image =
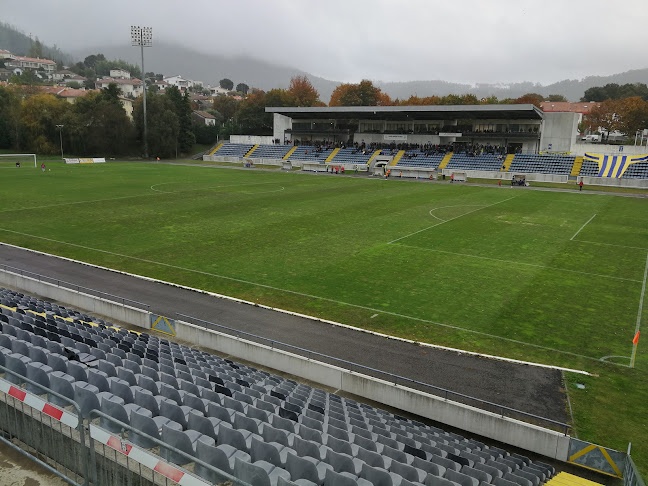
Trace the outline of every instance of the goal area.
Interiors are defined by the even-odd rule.
[[[0,154],[0,167],[2,168],[15,167],[13,168],[26,167],[30,167],[33,163],[33,167],[37,168],[37,159],[36,154],[30,153],[32,154]]]

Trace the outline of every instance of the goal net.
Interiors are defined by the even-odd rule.
[[[14,168],[37,167],[37,161],[36,154],[0,154],[0,168]]]

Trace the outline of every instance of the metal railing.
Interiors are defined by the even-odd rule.
[[[11,383],[15,390],[6,393],[0,392],[0,441],[37,463],[72,486],[85,486],[102,484],[179,486],[179,476],[190,474],[203,479],[196,484],[228,484],[236,486],[250,486],[249,484],[177,448],[113,418],[98,410],[90,410],[84,418],[78,405],[72,400],[5,367],[0,365],[0,375],[4,373],[4,381]],[[76,415],[78,425],[73,428],[26,403],[20,386],[25,383],[38,388],[38,392],[28,392],[24,395],[36,396],[52,410],[57,410]],[[176,461],[183,464],[194,463],[202,468],[201,474],[191,473],[167,460],[165,467],[147,467],[141,459],[148,456],[153,465],[165,460],[155,452],[132,444],[133,433],[153,444],[152,449],[159,450],[161,456],[171,454],[181,458]],[[67,405],[54,407],[46,402],[52,395]],[[133,448],[139,452],[139,460],[134,457]]]
[[[480,408],[497,413],[502,417],[506,416],[511,417],[516,415],[525,418],[527,422],[536,423],[552,424],[554,430],[558,429],[567,436],[572,425],[499,404],[422,382],[413,379],[346,360],[264,337],[180,313],[175,313],[179,317],[221,330],[225,330],[227,334],[232,334],[238,337],[245,336],[258,342],[267,343],[273,348],[280,347],[295,351],[299,354],[309,359],[316,358],[343,365],[351,371],[358,370],[376,376],[385,378],[396,385],[408,385],[427,392],[432,391],[435,395],[444,397],[445,400],[451,399],[465,404],[466,402],[479,404]]]
[[[50,397],[55,397],[78,418],[76,427],[71,427],[47,414],[37,410],[12,394],[3,394],[4,400],[0,399],[0,441],[29,458],[73,486],[86,486],[90,484],[91,470],[86,442],[86,431],[81,416],[81,410],[75,402],[64,396],[0,365],[0,373],[4,373],[5,379],[20,390],[20,383],[27,383]]]
[[[4,264],[1,267],[4,271],[18,274],[25,277],[33,278],[39,281],[56,285],[58,287],[64,288],[100,297],[105,297],[114,302],[120,303],[124,306],[128,305],[132,307],[136,307],[150,311],[150,305],[146,304],[130,299],[87,287],[57,279],[33,272],[14,267]]]
[[[623,473],[623,486],[646,486],[638,470],[631,457],[630,452],[630,446],[628,449],[628,453],[626,457],[625,465]]]

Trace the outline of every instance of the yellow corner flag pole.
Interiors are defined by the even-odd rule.
[[[637,331],[633,339],[633,349],[631,357],[630,368],[634,368],[635,361],[637,349],[640,333],[640,331]]]

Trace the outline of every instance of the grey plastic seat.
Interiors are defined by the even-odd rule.
[[[185,410],[176,404],[168,400],[162,400],[159,405],[160,415],[168,418],[180,424],[185,431],[188,427],[187,420],[188,410]]]
[[[243,481],[255,486],[276,486],[280,476],[290,480],[290,474],[286,470],[274,466],[264,461],[259,461],[255,463],[246,463],[236,456],[234,468],[234,476]]]
[[[265,461],[270,463],[277,467],[284,467],[286,462],[282,460],[278,449],[272,445],[259,440],[255,437],[252,437],[250,441],[250,456],[253,463],[260,461]]]
[[[464,465],[461,469],[461,473],[465,474],[476,479],[480,482],[492,483],[493,476],[484,471]],[[475,464],[478,465],[480,464]]]
[[[142,407],[151,411],[153,416],[159,416],[159,406],[157,401],[153,395],[147,390],[140,388],[134,392],[134,403]]]
[[[408,465],[412,463],[413,456],[411,456],[405,453],[404,452],[388,446],[384,446],[381,453],[385,459],[389,458],[393,461],[397,461]],[[387,461],[385,461],[388,467]]]
[[[418,469],[415,467],[396,461],[392,461],[391,466],[390,464],[389,472],[398,475],[398,477],[394,477],[392,474],[392,479],[395,484],[401,482],[401,478],[405,479],[412,482],[419,483],[423,483],[427,475],[427,473],[423,470]]]
[[[276,428],[284,430],[294,434],[295,432],[295,422],[289,419],[282,417],[278,415],[271,415],[271,424]]]
[[[148,449],[155,447],[159,445],[143,435],[144,434],[160,440],[160,429],[164,426],[175,428],[177,430],[182,430],[182,426],[165,417],[160,416],[152,418],[145,415],[133,412],[130,417],[130,424],[133,430],[129,434],[129,440],[136,445]]]
[[[224,422],[231,424],[233,420],[232,416],[233,414],[227,409],[218,404],[214,403],[210,403],[207,408],[207,415],[218,419]]]
[[[74,377],[76,381],[81,381],[88,382],[87,371],[87,367],[79,362],[73,361],[68,361],[67,365],[67,369],[66,373]]]
[[[100,370],[90,368],[87,370],[88,382],[95,386],[101,391],[110,391],[110,384],[108,380],[108,375]]]
[[[249,452],[249,447],[247,443],[244,435],[239,431],[233,428],[228,424],[222,421],[218,429],[218,444],[226,444],[231,446],[237,449],[245,452]]]
[[[378,453],[366,450],[362,448],[358,448],[356,458],[361,461],[370,466],[379,468],[386,469],[386,462],[385,457]],[[391,462],[391,459],[387,459],[387,462]]]
[[[470,467],[474,467],[474,464],[483,463],[485,463],[485,459],[478,455],[465,451],[461,451],[459,455],[459,456],[469,460],[472,463],[467,465]]]
[[[325,462],[330,465],[335,472],[340,473],[348,473],[355,476],[360,473],[361,465],[361,461],[356,461],[351,457],[345,454],[338,453],[329,449],[326,453]]]
[[[513,472],[514,473],[519,467],[518,463],[516,461],[510,460],[509,461],[509,456],[506,457],[497,459],[496,461],[509,467],[512,473]]]
[[[372,467],[364,463],[360,473],[359,478],[365,479],[370,482],[374,486],[393,486],[393,481],[391,476],[386,470]]]
[[[14,353],[17,353],[27,357],[29,357],[29,353],[31,348],[33,347],[31,343],[20,339],[14,339],[11,343],[11,348]]]
[[[520,470],[517,470],[512,473],[508,473],[503,476],[504,479],[517,484],[520,486],[534,486],[532,481],[525,477],[519,475]]]
[[[327,450],[329,450],[328,448],[310,441],[305,440],[295,434],[293,441],[293,448],[296,452],[298,456],[303,457],[307,456],[312,457],[318,460],[322,460],[325,456]]]
[[[200,439],[210,445],[215,446],[215,442],[213,438],[192,430],[180,431],[173,427],[167,425],[163,425],[161,431],[161,438],[163,442],[190,456],[196,456],[195,443]],[[170,462],[180,465],[184,465],[192,461],[192,457],[187,457],[168,448],[162,446],[160,449],[160,456]]]
[[[55,371],[60,371],[65,373],[67,372],[68,360],[67,358],[61,355],[54,353],[50,352],[47,356],[47,364]]]
[[[541,472],[533,469],[526,465],[516,471],[513,473],[529,480],[533,483],[533,486],[539,486],[540,482],[544,482],[544,474]],[[28,372],[29,374],[29,367]]]
[[[522,467],[522,471],[528,472],[536,475],[539,479],[541,483],[546,481],[548,479],[547,472],[544,468],[537,466],[533,463]]]
[[[237,412],[233,417],[233,427],[241,431],[247,431],[253,434],[259,435],[259,427],[258,423],[254,420],[248,417]]]
[[[49,377],[53,370],[50,366],[37,361],[33,361],[26,364],[26,377],[44,387],[45,389],[33,384],[29,383],[26,384],[26,390],[37,395],[42,395],[46,393],[46,388],[50,388],[50,379]]]
[[[434,475],[440,477],[444,477],[446,470],[446,468],[440,465],[431,462],[427,460],[424,460],[418,457],[414,456],[412,463],[412,466],[427,473],[427,475]]]
[[[354,455],[353,449],[351,445],[348,441],[341,440],[336,438],[332,436],[326,436],[326,446],[328,447],[336,452],[345,454],[350,455]]]
[[[89,412],[92,410],[99,410],[101,401],[105,397],[114,396],[109,392],[100,392],[97,387],[86,382],[78,381],[74,383],[74,400],[81,410],[82,417],[87,417]]]
[[[430,474],[427,475],[425,482],[425,486],[459,486],[458,484],[450,480]],[[505,486],[504,484],[500,486]]]
[[[187,418],[187,424],[189,429],[197,431],[216,440],[218,439],[217,431],[218,427],[221,422],[219,419],[212,417],[207,417],[194,411],[190,411]]]
[[[215,446],[209,441],[205,441],[201,436],[195,444],[196,452],[196,458],[216,468],[229,474],[234,474],[234,462],[237,457],[248,464],[252,461],[249,455],[228,445],[221,445]],[[213,471],[197,463],[196,464],[194,470],[196,474],[214,484],[219,484],[225,481],[225,479]]]
[[[45,349],[36,346],[32,346],[29,350],[28,356],[32,361],[39,362],[43,364],[48,364],[48,357],[50,353],[47,349]]]
[[[152,417],[152,412],[135,404],[121,404],[117,397],[111,397],[109,398],[105,398],[101,401],[100,410],[105,414],[127,425],[130,425],[130,417],[133,412],[150,417]],[[122,427],[116,423],[107,419],[102,416],[100,419],[100,426],[112,432],[118,433],[122,433]]]
[[[73,384],[75,381],[73,377],[61,371],[53,371],[50,376],[50,388],[55,392],[66,397],[72,401],[74,401],[74,389]],[[48,394],[48,401],[55,405],[64,406],[70,405],[70,403],[59,398],[52,394]]]
[[[292,447],[294,439],[294,435],[284,430],[275,428],[268,424],[263,425],[262,435],[263,439],[266,443],[273,443],[278,444],[285,447]]]
[[[462,486],[479,486],[479,480],[475,478],[454,470],[446,470],[445,478],[458,484]]]
[[[156,383],[152,378],[144,374],[140,374],[136,376],[138,386],[150,391],[154,395],[159,395],[159,389]]]
[[[313,429],[302,424],[299,426],[298,435],[305,440],[307,440],[321,444],[323,443],[323,438],[321,433],[315,429]]]
[[[182,405],[182,398],[180,394],[177,389],[168,384],[163,383],[159,383],[160,395],[173,401],[180,406]]]
[[[134,372],[127,368],[123,367],[116,367],[117,373],[117,377],[125,381],[132,386],[137,386],[137,381]]]
[[[496,486],[518,486],[518,483],[502,478],[495,478],[492,483]],[[509,474],[511,473],[507,473],[505,474]]]
[[[186,393],[183,398],[183,405],[199,411],[204,415],[207,415],[207,408],[208,402],[195,395],[190,393]]]
[[[320,485],[324,482],[327,469],[332,469],[332,466],[324,462],[320,461],[314,462],[304,458],[299,457],[289,450],[286,455],[285,468],[298,485],[304,484],[304,480]]]
[[[114,394],[122,398],[125,403],[134,403],[134,399],[133,392],[130,385],[122,379],[116,378],[109,379],[110,387],[110,391]]]
[[[27,364],[31,362],[30,358],[20,353],[13,352],[5,356],[5,367],[14,373],[5,373],[5,379],[11,383],[18,384],[23,383],[27,372]]]
[[[502,473],[501,477],[502,476],[507,473],[510,473],[512,470],[509,466],[497,461],[497,460],[486,461],[486,465],[493,467],[501,471]]]
[[[348,475],[341,474],[332,470],[327,470],[326,475],[323,486],[358,486],[358,482],[353,478]]]
[[[485,472],[486,473],[491,476],[491,481],[487,481],[490,483],[494,478],[501,477],[503,476],[503,472],[501,470],[487,464],[480,464],[478,463],[474,465],[474,469]]]
[[[233,410],[239,412],[242,414],[246,413],[242,403],[230,397],[224,396],[222,402],[223,406],[231,410]]]
[[[429,461],[444,467],[448,470],[460,471],[461,465],[454,461],[447,458],[432,454],[427,457]]]

